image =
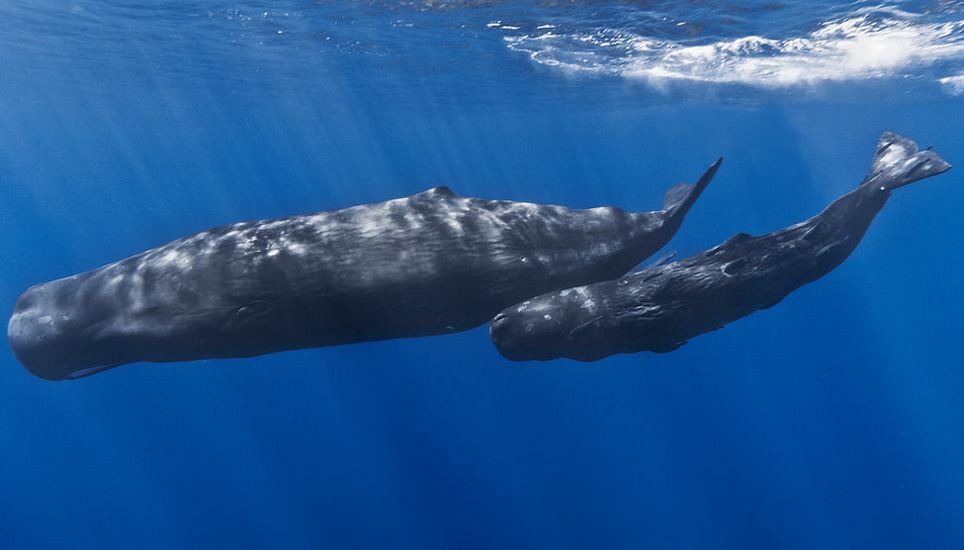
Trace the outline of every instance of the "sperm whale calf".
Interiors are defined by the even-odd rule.
[[[739,233],[718,246],[679,261],[659,265],[609,281],[553,291],[527,300],[501,311],[490,323],[490,335],[500,354],[511,360],[549,360],[561,357],[590,362],[620,353],[673,351],[697,335],[716,330],[755,311],[772,307],[798,288],[829,273],[852,253],[895,189],[947,171],[951,166],[932,150],[920,151],[913,141],[887,131],[879,139],[871,171],[855,190],[841,197],[816,216],[795,225],[760,237]]]

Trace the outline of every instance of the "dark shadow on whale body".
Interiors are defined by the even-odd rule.
[[[855,190],[837,199],[818,215],[780,231],[756,237],[742,232],[712,249],[675,262],[656,266],[609,281],[556,291],[524,301],[499,313],[490,324],[490,336],[503,357],[516,361],[566,358],[591,362],[614,354],[644,351],[667,352],[677,349],[693,337],[714,330],[758,310],[774,306],[794,290],[829,273],[852,253],[894,189],[947,171],[951,166],[932,150],[919,151],[915,142],[887,131],[880,138],[870,173]]]

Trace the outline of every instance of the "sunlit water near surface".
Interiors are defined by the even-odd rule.
[[[737,232],[766,233],[810,216],[863,179],[879,133],[889,128],[933,147],[958,169],[898,191],[845,265],[771,309],[694,340],[674,353],[618,356],[596,363],[511,364],[498,356],[483,328],[456,335],[293,352],[250,359],[129,366],[73,382],[49,383],[30,376],[4,346],[0,376],[0,546],[7,548],[962,548],[964,538],[964,356],[959,335],[964,304],[964,180],[964,4],[957,2],[385,2],[57,2],[42,0],[0,4],[0,301],[7,312],[27,286],[92,268],[220,223],[310,212],[393,198],[445,183],[462,195],[641,210],[656,209],[666,186],[694,178],[720,154],[727,161],[667,249],[686,254],[711,247]]]

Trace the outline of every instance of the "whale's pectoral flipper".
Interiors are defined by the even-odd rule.
[[[664,195],[664,200],[663,211],[670,213],[671,217],[681,219],[688,211],[713,178],[721,165],[723,159],[721,157],[714,162],[702,175],[695,184],[678,184],[668,189]]]
[[[878,142],[875,156],[872,166],[871,173],[865,181],[863,185],[874,185],[888,191],[901,187],[925,178],[940,174],[950,169],[951,165],[942,158],[935,152],[929,149],[919,151],[917,144],[913,141],[888,130],[882,134]]]
[[[648,266],[649,268],[662,266],[671,263],[678,255],[678,251],[670,251],[660,257],[654,261]]]
[[[652,346],[650,351],[657,353],[669,353],[675,351],[680,348],[689,341],[683,341],[660,344],[656,344]]]

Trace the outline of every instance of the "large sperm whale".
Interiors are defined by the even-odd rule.
[[[659,249],[675,234],[688,211],[717,171],[719,160],[694,184],[677,184],[666,193],[663,209],[651,212],[627,212],[617,208],[571,209],[559,206],[460,197],[444,186],[403,198],[310,215],[226,225],[186,237],[98,269],[32,287],[19,298],[8,326],[8,339],[18,359],[35,375],[48,379],[75,378],[134,361],[163,362],[225,357],[245,357],[287,350],[404,337],[446,334],[482,325],[505,306],[554,289],[619,277]]]
[[[856,247],[876,215],[897,188],[948,170],[951,166],[932,150],[919,151],[915,142],[888,131],[880,137],[871,172],[855,190],[837,199],[818,215],[790,227],[760,237],[742,233],[709,250],[670,264],[660,265],[608,281],[551,292],[522,302],[499,313],[490,324],[490,335],[501,355],[512,360],[547,360],[559,357],[591,362],[614,354],[644,351],[667,352],[677,349],[693,337],[711,331],[758,310],[772,307],[800,286],[822,277],[844,261]]]

